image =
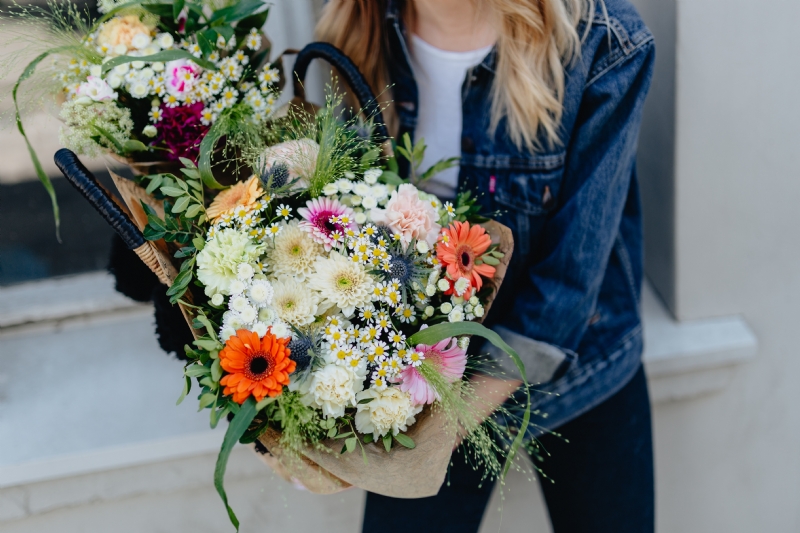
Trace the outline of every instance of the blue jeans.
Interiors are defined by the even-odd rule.
[[[654,480],[650,405],[645,374],[641,366],[630,382],[609,399],[557,429],[566,441],[549,435],[539,438],[550,455],[538,465],[555,483],[545,480],[540,484],[547,504],[554,533],[652,533],[654,529]],[[450,484],[445,483],[437,496],[413,500],[395,499],[368,492],[362,532],[367,533],[477,533],[494,484],[486,482],[480,485],[480,474],[467,465],[460,453],[455,452],[449,475]]]

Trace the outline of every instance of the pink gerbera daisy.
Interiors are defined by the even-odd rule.
[[[347,228],[358,230],[354,220],[354,211],[350,208],[343,205],[333,198],[315,198],[307,202],[307,208],[298,208],[298,213],[305,219],[299,223],[299,227],[310,233],[313,240],[323,245],[329,251],[335,243],[334,234],[338,231],[337,235],[344,235]]]
[[[424,355],[423,365],[431,366],[451,383],[461,379],[464,373],[467,359],[466,350],[459,347],[455,338],[447,338],[432,346],[424,345],[417,345],[416,350]],[[413,402],[417,404],[429,404],[439,399],[439,395],[423,376],[418,367],[408,365],[400,374],[401,381],[400,386],[401,390],[410,394]]]

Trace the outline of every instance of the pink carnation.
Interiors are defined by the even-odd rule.
[[[299,227],[310,233],[313,240],[324,245],[326,250],[330,250],[335,242],[332,236],[336,232],[344,238],[346,228],[357,230],[357,226],[354,221],[354,213],[351,208],[344,206],[335,199],[327,198],[315,198],[307,202],[307,208],[298,208],[298,213],[305,219],[299,223]],[[346,223],[341,222],[342,216],[350,220]],[[330,222],[335,216],[339,222]]]
[[[176,96],[182,96],[192,90],[199,73],[199,68],[189,60],[183,59],[167,62],[165,67],[166,75],[166,88],[169,93]]]
[[[441,226],[437,223],[438,215],[431,203],[420,199],[417,188],[410,184],[402,184],[392,195],[386,205],[385,209],[372,209],[370,214],[373,221],[378,224],[386,225],[395,233],[399,234],[404,248],[414,239],[423,240],[432,248],[438,237]]]
[[[424,355],[423,365],[430,365],[451,383],[461,379],[466,367],[466,350],[459,347],[455,338],[447,338],[432,346],[424,345],[417,345],[416,350]],[[408,366],[400,374],[400,389],[410,394],[413,403],[418,405],[432,403],[440,397],[435,390],[425,379],[416,367]]]

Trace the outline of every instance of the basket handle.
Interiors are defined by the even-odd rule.
[[[379,142],[383,142],[389,138],[381,110],[376,98],[362,73],[349,57],[332,44],[323,42],[312,42],[304,47],[297,55],[294,66],[294,76],[293,80],[295,97],[305,100],[305,89],[303,85],[309,65],[313,59],[323,59],[335,68],[352,90],[362,109],[365,116],[374,118],[375,130]]]
[[[119,235],[129,249],[133,250],[143,245],[147,242],[141,232],[99,184],[93,174],[84,166],[75,153],[68,149],[62,148],[55,153],[54,158],[55,164],[67,179],[89,202],[105,220]]]

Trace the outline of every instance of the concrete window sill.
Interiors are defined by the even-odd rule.
[[[0,409],[4,414],[0,419],[0,523],[14,521],[61,508],[130,497],[147,491],[182,490],[210,483],[210,473],[225,429],[209,430],[206,413],[194,413],[193,393],[179,408],[174,405],[182,387],[180,362],[163,354],[154,339],[151,307],[130,301],[114,292],[112,278],[103,272],[0,288]],[[681,323],[674,321],[649,287],[644,288],[642,311],[645,329],[645,361],[653,402],[685,399],[724,388],[736,366],[757,354],[757,340],[741,317],[731,317]],[[257,459],[245,449],[238,449],[230,475],[241,477],[264,475]]]

